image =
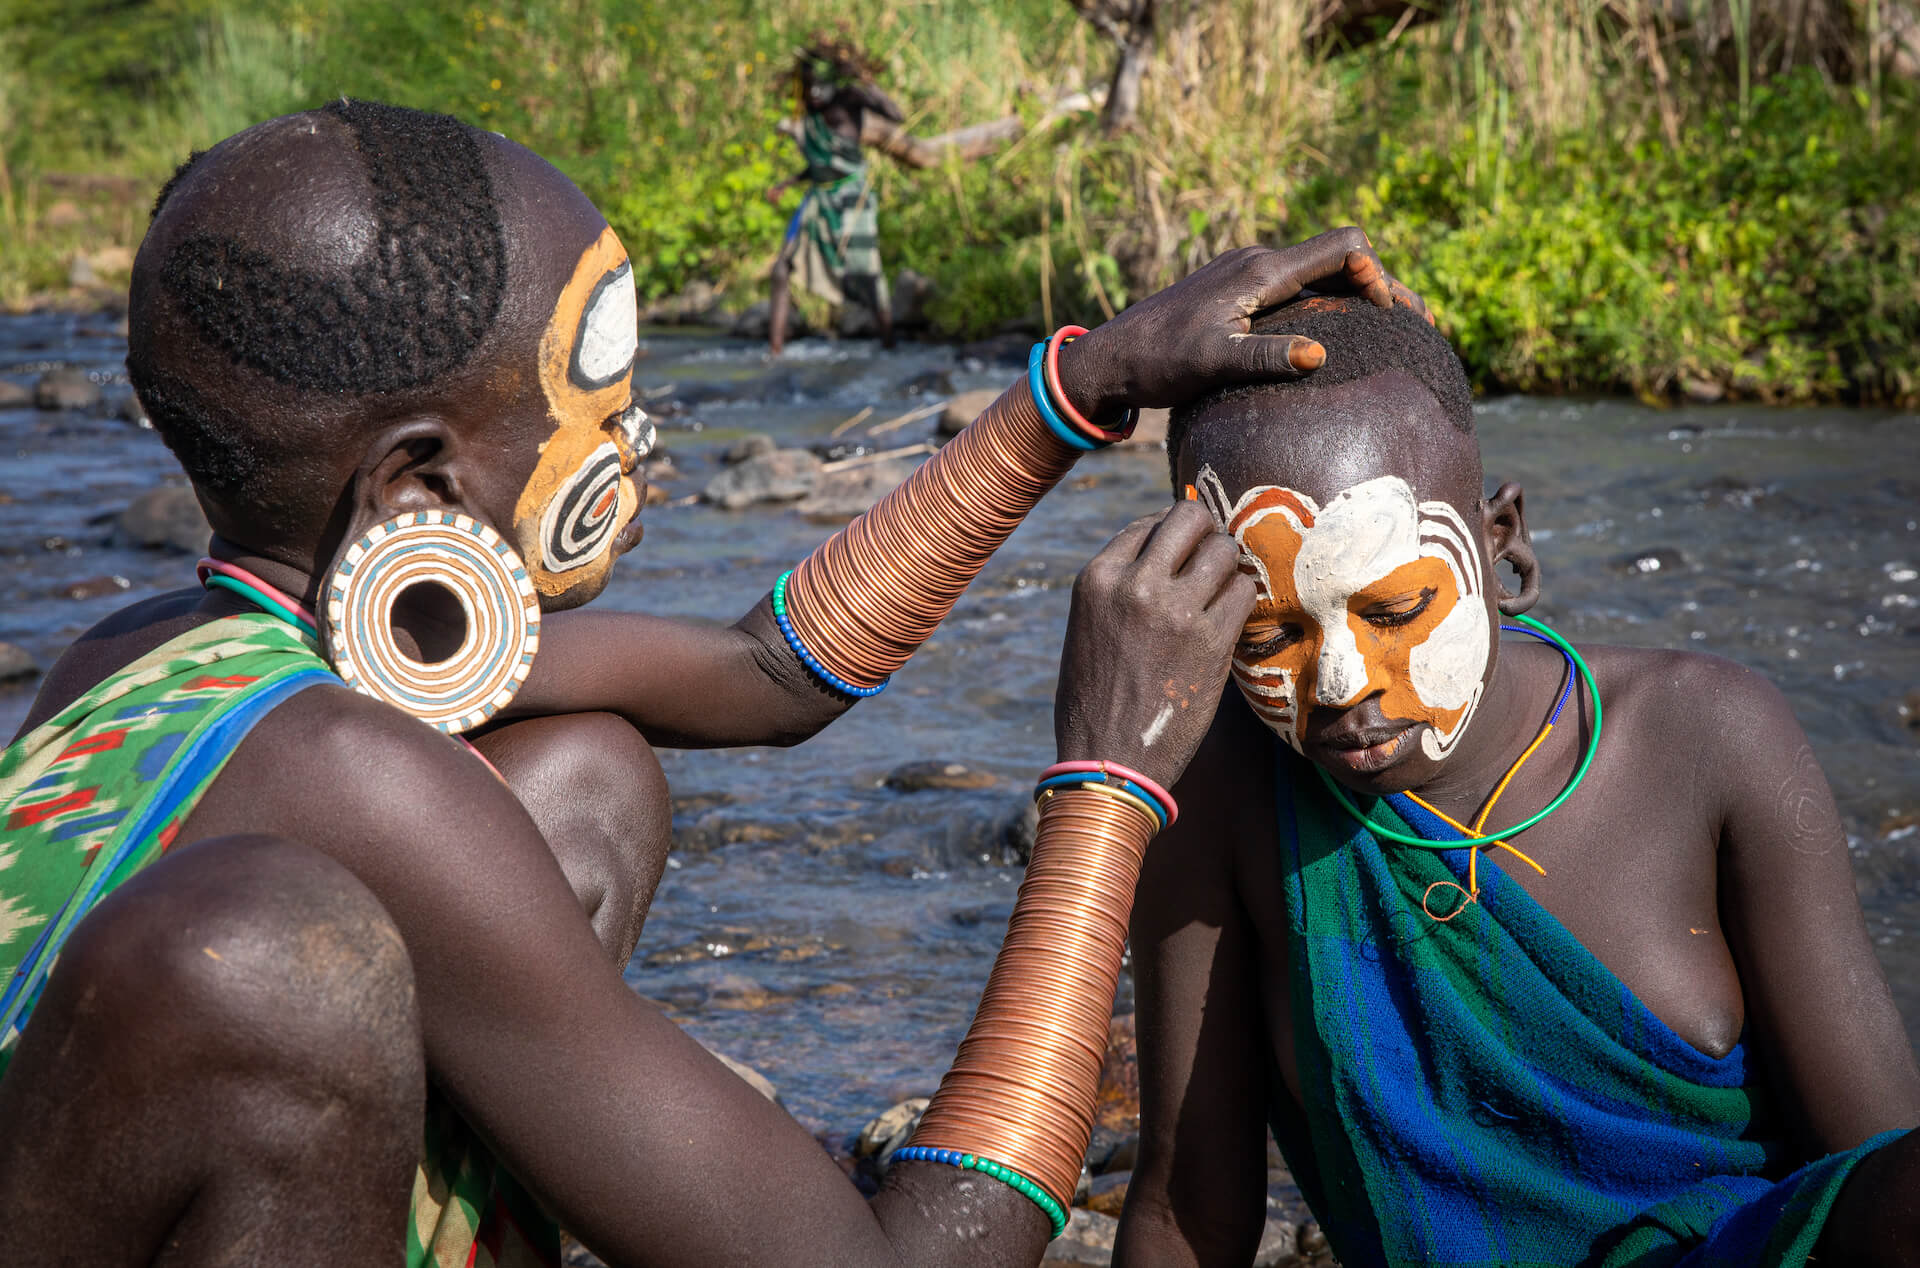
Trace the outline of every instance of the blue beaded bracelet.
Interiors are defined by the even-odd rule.
[[[1068,1217],[1062,1205],[1031,1179],[1005,1165],[958,1150],[919,1146],[908,1146],[897,1149],[892,1156],[895,1161],[921,1161],[939,1163],[979,1172],[1008,1185],[1036,1204],[1048,1218],[1054,1237],[1059,1237],[1067,1227]]]
[[[857,698],[868,698],[880,694],[890,682],[890,677],[871,687],[856,686],[834,674],[809,652],[795,630],[786,612],[785,593],[792,569],[779,576],[773,591],[772,601],[777,624],[790,648],[807,669],[816,677],[838,692]]]
[[[1169,814],[1158,798],[1134,782],[1113,776],[1105,776],[1092,772],[1082,773],[1066,773],[1041,780],[1036,787],[1036,796],[1043,790],[1103,783],[1112,785],[1130,793],[1145,803],[1155,814],[1163,831],[1168,826]]]
[[[1044,340],[1034,345],[1030,353],[1028,371],[1030,391],[1037,408],[1050,430],[1064,443],[1077,450],[1087,452],[1104,446],[1081,434],[1057,412],[1045,383],[1044,364],[1047,344]]]

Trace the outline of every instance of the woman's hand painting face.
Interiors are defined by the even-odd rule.
[[[1211,467],[1201,468],[1192,491],[1242,547],[1242,570],[1255,578],[1259,597],[1234,655],[1233,674],[1255,714],[1297,750],[1316,760],[1370,774],[1405,757],[1407,739],[1418,731],[1420,750],[1433,760],[1446,758],[1464,732],[1484,689],[1491,639],[1479,546],[1454,506],[1442,501],[1419,502],[1403,478],[1386,474],[1343,489],[1322,505],[1305,493],[1270,485],[1254,486],[1232,500]],[[1343,727],[1341,714],[1371,699],[1377,702],[1378,716]]]
[[[636,292],[627,255],[609,227],[581,255],[539,345],[539,376],[553,430],[514,508],[514,538],[546,607],[572,606],[602,590],[616,555],[637,540],[641,493],[633,474],[652,442],[652,427],[632,403],[632,372],[638,349]]]

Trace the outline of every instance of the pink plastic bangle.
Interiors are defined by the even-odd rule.
[[[1159,800],[1167,812],[1169,827],[1178,819],[1178,805],[1167,791],[1153,780],[1130,768],[1104,760],[1059,762],[1043,771],[1039,778],[1043,780],[1057,775],[1073,773],[1098,773],[1104,776],[1110,775],[1133,782]]]
[[[1086,328],[1067,324],[1058,330],[1048,340],[1044,363],[1046,384],[1054,404],[1070,424],[1089,438],[1106,443],[1115,443],[1127,439],[1132,430],[1117,432],[1099,427],[1083,416],[1068,399],[1062,388],[1058,368],[1060,349],[1066,341],[1088,333]]]

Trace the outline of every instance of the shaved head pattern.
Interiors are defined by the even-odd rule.
[[[1252,397],[1280,399],[1315,392],[1396,370],[1415,379],[1432,393],[1450,422],[1466,436],[1474,433],[1471,389],[1458,359],[1445,337],[1409,308],[1380,308],[1360,298],[1312,296],[1283,306],[1252,321],[1251,332],[1257,334],[1299,334],[1320,342],[1327,350],[1327,362],[1306,378],[1256,384],[1236,384],[1197,398],[1171,411],[1166,446],[1176,496],[1182,487],[1178,472],[1181,447],[1197,418],[1227,401]]]
[[[341,100],[320,110],[263,125],[189,159],[163,188],[131,295],[128,365],[131,380],[159,431],[202,493],[238,506],[263,501],[277,460],[293,461],[310,436],[269,434],[246,387],[212,389],[207,355],[309,396],[307,413],[325,413],[330,398],[344,414],[358,398],[422,389],[463,366],[482,344],[500,314],[508,282],[506,237],[479,131],[450,117],[369,102]],[[343,258],[339,240],[301,239],[291,225],[318,182],[359,189],[352,212],[335,224],[364,226],[356,258]],[[285,177],[265,198],[289,205],[261,207],[263,171]]]
[[[505,285],[506,243],[475,130],[452,118],[373,103],[341,101],[323,108],[350,128],[373,189],[377,249],[340,275],[301,267],[222,235],[199,232],[180,242],[161,268],[161,283],[209,342],[239,362],[293,387],[353,394],[406,390],[431,381],[463,364],[494,323]]]

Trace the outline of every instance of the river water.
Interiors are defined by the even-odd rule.
[[[1030,518],[892,687],[798,749],[664,753],[680,841],[627,980],[710,1045],[765,1072],[808,1127],[839,1136],[902,1096],[929,1092],[950,1058],[990,966],[1019,877],[1000,852],[998,827],[1051,756],[1050,698],[1073,573],[1121,524],[1166,502],[1165,462],[1156,451],[1095,454]],[[1577,640],[1689,648],[1725,655],[1763,671],[1786,690],[1824,765],[1846,818],[1867,919],[1910,1030],[1920,1036],[1920,730],[1909,730],[1899,704],[1920,686],[1920,417],[1869,411],[1728,406],[1659,410],[1619,402],[1505,398],[1482,403],[1478,420],[1489,480],[1521,480],[1547,583],[1540,615]],[[124,602],[192,582],[190,557],[113,546],[111,518],[135,495],[178,474],[154,433],[107,416],[0,410],[0,635],[49,664],[77,633]],[[801,340],[777,368],[741,340],[654,334],[638,386],[688,409],[662,421],[662,440],[683,477],[665,486],[677,498],[696,492],[718,467],[718,450],[749,431],[808,445],[863,408],[882,422],[958,389],[1005,386],[1016,371],[927,345],[883,353],[870,345]],[[834,529],[779,508],[732,512],[684,503],[648,509],[646,541],[619,568],[602,606],[731,621],[764,593],[778,574]],[[0,377],[27,385],[50,364],[80,364],[124,396],[123,343],[109,318],[0,316]],[[890,768],[921,758],[960,761],[999,778],[992,788],[898,793],[881,785]],[[55,594],[76,578],[124,576],[127,589],[80,601]],[[19,725],[32,692],[0,692],[0,736]],[[931,424],[912,423],[877,443],[910,444]]]

